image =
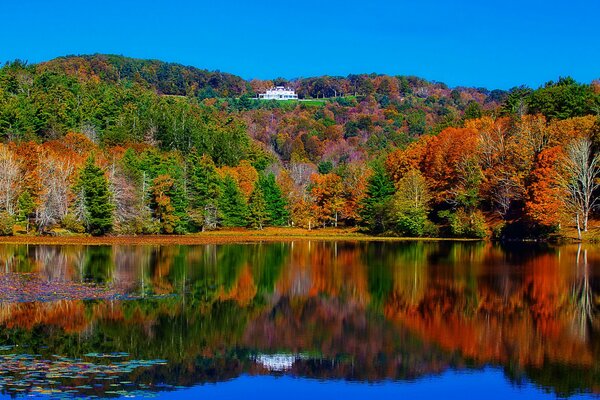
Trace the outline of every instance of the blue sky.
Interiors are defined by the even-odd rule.
[[[42,0],[0,0],[0,62],[17,59],[38,62],[69,54],[110,53],[142,58],[152,58],[234,73],[246,78],[302,77],[320,75],[346,75],[350,73],[380,73],[419,76],[456,85],[509,88],[523,83],[533,87],[569,74],[579,81],[587,82],[600,77],[600,31],[597,20],[600,13],[599,0],[500,0],[477,1],[395,0],[334,1],[326,0],[255,0],[169,1],[147,0],[64,1]]]

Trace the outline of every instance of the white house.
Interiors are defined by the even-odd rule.
[[[282,86],[278,86],[268,90],[263,94],[259,94],[259,99],[268,100],[285,100],[298,99],[298,96],[292,88],[286,88]]]

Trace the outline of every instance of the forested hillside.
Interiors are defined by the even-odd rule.
[[[221,227],[299,226],[303,227],[358,226],[370,232],[409,236],[508,237],[544,237],[577,226],[584,232],[595,211],[599,170],[596,156],[600,141],[600,83],[580,83],[566,77],[537,88],[517,87],[508,91],[452,87],[414,77],[372,75],[261,81],[169,63],[107,55],[63,57],[33,66],[17,61],[0,68],[0,230],[3,234],[87,232],[93,234],[186,233]],[[293,87],[303,101],[259,101],[252,98],[273,84]]]

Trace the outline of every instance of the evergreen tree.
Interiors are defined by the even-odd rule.
[[[208,229],[216,228],[218,205],[221,189],[220,180],[214,163],[212,159],[209,155],[203,155],[200,157],[194,150],[187,159],[188,183],[188,193],[191,221],[197,228]]]
[[[114,206],[111,200],[111,194],[109,188],[109,183],[102,169],[96,165],[94,157],[90,156],[87,160],[79,176],[75,191],[83,193],[83,205],[85,214],[86,230],[93,235],[97,236],[105,234],[111,230],[113,225],[113,216]]]
[[[269,224],[275,226],[282,226],[287,225],[290,217],[287,207],[287,203],[278,184],[277,183],[273,174],[266,175],[261,175],[257,184],[263,195]]]
[[[269,215],[266,208],[266,204],[264,196],[260,187],[256,185],[251,194],[249,199],[249,203],[248,207],[249,209],[248,219],[251,227],[262,230],[264,226],[269,220]]]
[[[30,190],[24,190],[20,195],[17,201],[18,205],[17,219],[16,217],[17,222],[24,222],[26,225],[26,230],[29,231],[29,220],[34,216],[35,206],[34,200],[29,191]]]
[[[178,152],[161,153],[155,149],[150,149],[143,152],[133,163],[129,162],[127,169],[137,168],[141,171],[140,178],[140,184],[152,211],[157,219],[162,220],[156,216],[163,200],[167,200],[161,196],[169,197],[169,208],[174,208],[167,214],[173,214],[174,219],[168,218],[172,222],[166,223],[166,219],[160,224],[167,223],[160,230],[168,229],[172,233],[182,234],[187,232],[189,216],[188,201],[186,190],[186,177],[184,160]],[[165,207],[160,213],[167,212]],[[160,197],[161,201],[157,201]]]
[[[222,220],[222,225],[226,227],[239,227],[247,225],[248,208],[245,200],[235,180],[230,175],[226,175],[222,182],[222,189],[219,204],[219,209]]]
[[[120,164],[123,170],[128,177],[128,178],[137,183],[141,184],[143,183],[144,173],[140,168],[138,156],[134,150],[129,147],[124,153],[122,158]]]
[[[361,216],[363,220],[368,222],[370,231],[374,233],[381,233],[388,229],[387,225],[388,213],[391,199],[395,192],[395,188],[393,182],[388,175],[382,165],[378,164],[373,167],[373,175],[370,177],[367,188],[367,194],[361,205]]]

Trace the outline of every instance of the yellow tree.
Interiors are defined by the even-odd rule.
[[[312,174],[311,179],[310,192],[313,199],[319,222],[326,226],[327,223],[330,223],[337,228],[340,213],[344,204],[344,189],[341,177],[333,172],[328,174]]]

